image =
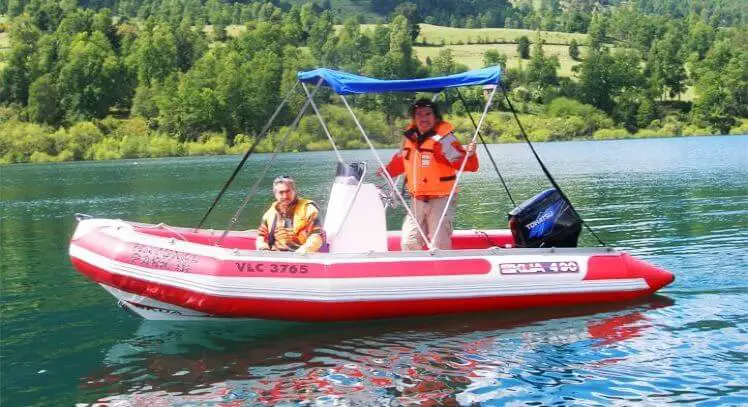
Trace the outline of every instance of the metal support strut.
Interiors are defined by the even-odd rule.
[[[310,96],[302,107],[290,126],[286,130],[281,142],[275,150],[266,164],[249,193],[245,197],[242,203],[231,219],[225,230],[215,244],[217,246],[220,244],[229,232],[238,221],[239,216],[247,204],[256,193],[260,183],[266,174],[280,150],[284,147],[289,135],[297,126],[301,118],[306,111],[311,101],[311,99],[319,88],[322,78]]]
[[[234,171],[215,198],[213,202],[195,228],[196,231],[201,228],[204,222],[215,207],[238,173],[261,140],[265,137],[271,125],[282,109],[285,106],[298,85],[298,80],[279,105],[269,120],[262,129],[260,133],[251,146],[244,155],[242,159],[235,169]]]

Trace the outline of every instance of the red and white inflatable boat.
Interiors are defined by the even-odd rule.
[[[248,318],[308,321],[336,321],[396,317],[622,301],[649,295],[674,281],[672,274],[612,249],[576,248],[582,221],[535,153],[536,158],[556,189],[543,192],[510,212],[512,233],[500,230],[456,231],[451,250],[399,251],[399,235],[386,230],[386,207],[376,186],[365,182],[366,164],[345,164],[328,129],[322,125],[338,156],[338,168],[327,204],[324,225],[329,252],[308,254],[255,251],[255,231],[240,232],[208,231],[105,219],[80,219],[70,245],[70,256],[75,267],[117,297],[122,305],[148,319]],[[286,132],[286,138],[311,103],[321,122],[325,121],[311,102],[318,87],[327,86],[340,95],[382,170],[384,165],[344,96],[352,94],[394,92],[438,92],[451,87],[492,85],[492,90],[471,141],[475,142],[500,78],[499,66],[444,77],[386,81],[323,69],[298,73],[308,99]],[[214,202],[214,206],[252,151],[252,145]],[[388,183],[410,215],[410,208],[385,170]],[[464,165],[463,161],[448,199],[453,199]],[[266,131],[286,101],[287,97],[265,127]],[[306,83],[318,85],[311,94],[306,88]],[[269,167],[269,163],[260,175],[253,192]],[[235,222],[252,191],[233,218]],[[446,211],[442,213],[437,230],[443,223]]]
[[[254,232],[233,232],[218,246],[213,245],[220,232],[152,225],[105,219],[87,219],[79,222],[70,245],[70,256],[76,268],[118,298],[123,306],[148,319],[251,318],[308,321],[339,321],[566,305],[629,300],[650,295],[673,281],[672,274],[620,252],[608,249],[571,248],[527,249],[503,248],[512,242],[510,231],[457,231],[453,239],[455,251],[398,252],[399,237],[391,233],[388,244],[391,251],[360,254],[318,253],[301,256],[291,253],[254,251]]]

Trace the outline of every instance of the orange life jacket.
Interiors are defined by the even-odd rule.
[[[419,144],[417,138],[417,133],[412,125],[405,133],[405,139],[403,144],[402,155],[408,190],[413,197],[434,197],[449,196],[456,180],[456,172],[450,163],[456,157],[445,157],[444,148],[449,149],[451,154],[462,154],[451,145],[452,133],[454,129],[452,125],[441,120],[429,133],[423,142]]]
[[[264,214],[262,222],[267,226],[268,230],[267,242],[273,248],[280,250],[294,250],[305,244],[310,237],[314,238],[320,242],[311,245],[314,246],[312,251],[316,251],[323,243],[323,239],[319,236],[321,229],[318,215],[319,211],[317,205],[313,201],[299,197],[293,209],[292,217],[286,219],[281,217],[276,207],[277,203],[274,203]],[[283,220],[287,220],[289,224],[283,224]]]

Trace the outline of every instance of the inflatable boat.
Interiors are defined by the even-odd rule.
[[[256,183],[225,230],[200,229],[203,222],[256,145],[252,146],[197,227],[191,228],[147,224],[81,215],[68,249],[74,266],[117,298],[121,306],[147,319],[247,318],[304,321],[343,321],[542,307],[550,307],[631,300],[650,295],[675,280],[673,274],[608,247],[576,248],[583,221],[535,154],[554,187],[538,194],[509,212],[509,230],[463,230],[454,232],[451,250],[436,250],[429,241],[421,251],[400,251],[400,233],[386,230],[386,210],[397,197],[410,215],[410,206],[388,175],[389,194],[366,179],[366,163],[344,163],[340,154],[324,217],[327,245],[322,252],[305,254],[254,250],[257,231],[232,231],[239,213],[251,198],[269,166],[261,172]],[[340,95],[354,117],[344,95],[369,92],[440,91],[450,87],[498,84],[499,68],[490,68],[446,77],[395,81],[383,81],[327,70],[298,73],[308,99],[287,132],[286,137],[310,104],[315,109],[335,150],[334,138],[327,131],[305,83],[327,86]],[[373,151],[381,169],[383,165],[368,137],[356,118],[361,133]],[[495,85],[486,106],[493,98]],[[479,133],[478,123],[473,141]]]

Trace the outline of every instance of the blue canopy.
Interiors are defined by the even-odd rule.
[[[456,87],[498,84],[500,80],[500,67],[495,66],[447,76],[416,79],[394,80],[383,80],[361,76],[324,68],[303,72],[297,74],[299,80],[306,83],[316,84],[322,79],[322,85],[332,88],[336,93],[341,95],[375,93],[398,92],[439,92],[446,88]]]

